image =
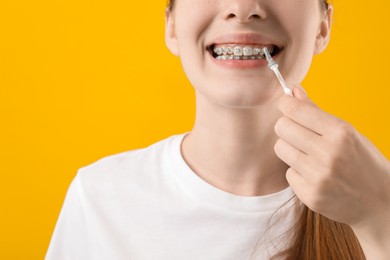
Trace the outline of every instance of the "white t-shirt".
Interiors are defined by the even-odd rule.
[[[289,187],[279,192],[265,196],[251,197],[234,195],[223,191],[211,185],[196,175],[186,163],[181,154],[181,142],[186,134],[178,134],[170,137],[145,148],[129,151],[106,157],[92,164],[80,169],[69,188],[46,256],[46,260],[84,260],[91,259],[114,260],[128,259],[189,260],[193,259],[232,260],[250,259],[253,252],[257,252],[253,259],[266,259],[286,246],[288,239],[286,232],[294,223],[297,205],[292,189]]]

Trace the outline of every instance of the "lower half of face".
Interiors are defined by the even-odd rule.
[[[270,70],[265,59],[260,62],[256,62],[249,60],[238,61],[232,60],[221,60],[217,59],[206,50],[201,54],[201,58],[197,58],[192,55],[181,55],[181,62],[187,76],[194,87],[197,94],[208,99],[212,102],[224,106],[234,108],[252,108],[276,101],[284,93],[280,84],[274,72]],[[278,63],[278,67],[286,82],[290,87],[300,83],[304,78],[310,66],[312,59],[312,53],[304,50],[299,50],[303,47],[297,46],[295,49],[292,45],[287,47],[276,56],[272,58]]]
[[[178,40],[181,62],[187,76],[197,92],[197,96],[205,98],[211,102],[227,107],[238,108],[253,108],[276,100],[284,93],[275,75],[268,67],[265,59],[253,60],[253,55],[245,59],[235,59],[232,54],[220,59],[210,48],[214,34],[249,32],[253,33],[270,35],[283,45],[273,58],[279,65],[279,70],[284,77],[288,85],[299,84],[306,75],[312,61],[317,28],[311,25],[316,17],[310,14],[310,10],[306,11],[290,5],[292,7],[275,7],[267,14],[270,21],[258,22],[258,27],[248,24],[238,26],[232,21],[215,22],[215,18],[218,14],[217,9],[213,14],[212,10],[202,10],[203,20],[196,13],[196,8],[192,8],[193,14],[186,13],[185,17],[178,18]],[[211,7],[221,8],[215,4]],[[183,11],[177,8],[178,13]],[[234,48],[234,44],[228,45]],[[301,0],[297,2],[306,2]]]

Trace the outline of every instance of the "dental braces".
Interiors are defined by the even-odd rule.
[[[218,60],[249,60],[264,59],[264,57],[260,55],[254,56],[243,56],[227,55],[222,55],[215,58]]]
[[[214,47],[213,52],[218,56],[214,57],[217,59],[224,60],[243,60],[266,59],[265,54],[263,49],[256,47],[253,48],[249,46],[242,47],[240,46],[230,46],[226,47],[222,46],[224,47]],[[273,46],[268,49],[269,53],[271,53],[272,54],[274,50]]]

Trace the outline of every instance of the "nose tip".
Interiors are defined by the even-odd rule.
[[[225,17],[227,20],[231,20],[235,19],[239,22],[244,23],[255,20],[262,20],[266,18],[266,14],[262,7],[260,5],[258,0],[232,0],[228,5],[225,13]]]

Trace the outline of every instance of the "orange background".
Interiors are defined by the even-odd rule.
[[[146,146],[171,135],[191,130],[194,118],[194,93],[182,70],[178,59],[170,54],[164,44],[164,1],[126,1],[120,0],[104,1],[46,0],[26,1],[2,0],[0,4],[0,172],[1,176],[0,189],[0,259],[43,259],[68,186],[78,169],[107,155]],[[313,100],[325,110],[350,122],[365,135],[389,158],[390,154],[390,143],[389,104],[390,100],[389,69],[390,24],[389,20],[390,1],[380,0],[364,5],[352,0],[336,0],[331,44],[325,52],[315,58],[312,68],[303,85]]]

